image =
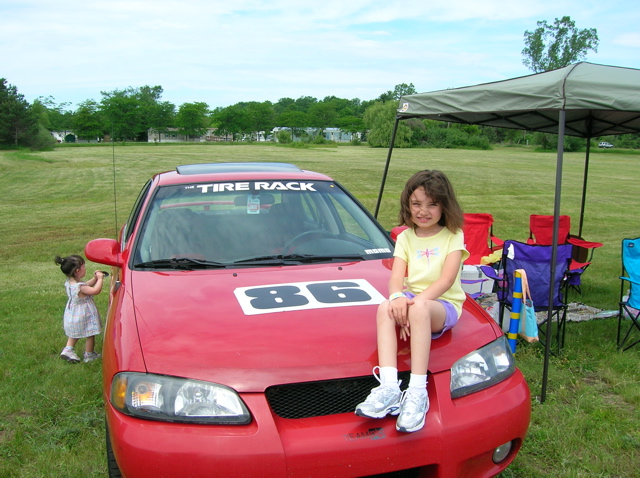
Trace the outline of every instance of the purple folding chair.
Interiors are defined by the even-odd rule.
[[[555,330],[558,352],[564,345],[564,338],[567,309],[566,293],[567,289],[567,273],[572,257],[572,244],[559,245],[557,250],[555,274],[551,283],[551,272],[552,246],[526,244],[521,242],[506,240],[504,244],[502,259],[499,268],[505,272],[500,276],[490,267],[482,267],[484,274],[496,280],[497,287],[497,297],[500,304],[500,313],[499,318],[501,327],[504,319],[504,309],[510,310],[513,302],[514,270],[521,269],[526,270],[531,295],[536,312],[549,311],[549,300],[552,296],[551,308],[552,312],[551,317],[556,323]],[[543,335],[546,329],[539,327],[540,331]],[[545,324],[548,317],[540,325]]]

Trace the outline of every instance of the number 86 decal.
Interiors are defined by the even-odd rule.
[[[342,281],[304,282],[266,285],[257,287],[236,288],[234,292],[238,301],[242,308],[245,315],[253,315],[276,312],[362,305],[378,305],[386,299],[369,282],[363,279],[354,279]]]

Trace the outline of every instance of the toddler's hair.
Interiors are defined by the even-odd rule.
[[[54,260],[56,264],[60,265],[61,271],[68,277],[72,277],[75,272],[85,263],[84,257],[77,255],[71,255],[66,257],[55,256]]]
[[[442,215],[439,224],[454,233],[463,227],[464,219],[463,212],[457,201],[453,187],[445,174],[437,170],[424,170],[416,173],[408,180],[402,193],[400,199],[401,206],[398,220],[400,225],[405,225],[410,227],[414,227],[411,217],[410,198],[414,191],[420,187],[423,187],[427,196],[442,206]]]

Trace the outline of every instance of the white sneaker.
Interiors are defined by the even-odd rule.
[[[60,356],[62,359],[67,361],[71,363],[76,363],[80,362],[80,358],[78,356],[75,352],[73,348],[67,347],[65,347],[61,353]]]
[[[403,394],[401,402],[401,406],[396,424],[396,430],[403,432],[414,432],[420,430],[424,425],[427,412],[429,408],[429,399],[427,393],[413,392],[409,387]]]
[[[371,418],[382,418],[389,414],[396,415],[399,413],[400,404],[402,393],[399,388],[400,380],[397,387],[382,384],[372,390],[365,400],[356,407],[355,414],[359,416]],[[375,372],[375,366],[373,374],[380,383],[380,379]]]
[[[101,354],[94,352],[85,352],[84,355],[84,362],[87,363],[92,361],[97,360],[101,358]]]

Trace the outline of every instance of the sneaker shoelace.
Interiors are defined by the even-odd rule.
[[[403,414],[406,413],[415,414],[423,412],[424,405],[426,396],[419,393],[414,393],[409,390],[403,391],[402,404],[402,410]]]
[[[365,403],[372,404],[384,403],[389,394],[394,394],[397,392],[390,386],[384,385],[381,380],[380,375],[380,367],[376,365],[373,369],[373,374],[376,379],[380,384],[379,386],[371,390],[370,394],[365,401]],[[398,380],[398,384],[402,383]]]

